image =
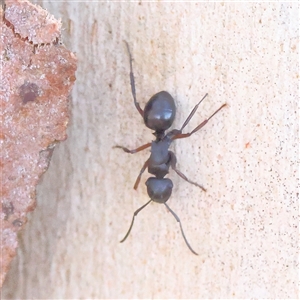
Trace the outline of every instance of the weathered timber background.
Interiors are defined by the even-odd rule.
[[[38,206],[19,238],[20,246],[2,290],[2,299],[150,298],[298,298],[298,149],[298,119],[297,115],[299,68],[299,5],[295,3],[182,3],[176,2],[140,3],[51,1],[35,1],[63,22],[65,45],[78,56],[77,80],[72,95],[72,119],[68,131],[68,140],[56,148],[51,164],[38,189]],[[229,104],[198,133],[188,139],[176,141],[171,147],[178,157],[178,168],[191,179],[203,184],[207,189],[206,193],[184,181],[175,174],[169,174],[175,185],[169,204],[180,217],[188,239],[200,256],[194,256],[185,245],[176,222],[162,205],[152,204],[139,214],[129,239],[123,244],[118,243],[128,229],[134,211],[148,200],[144,182],[148,175],[144,175],[138,191],[132,189],[136,177],[149,152],[130,155],[111,147],[118,144],[133,148],[151,140],[153,136],[143,123],[133,104],[129,81],[129,63],[123,40],[127,40],[133,53],[137,95],[142,107],[153,94],[161,90],[167,90],[174,96],[178,109],[174,127],[180,127],[192,108],[207,91],[209,95],[186,129],[191,130],[224,102]]]

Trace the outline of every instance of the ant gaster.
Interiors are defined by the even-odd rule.
[[[124,238],[119,242],[124,242],[130,233],[134,223],[134,220],[138,213],[151,202],[163,203],[171,213],[179,224],[182,235],[186,244],[193,254],[198,255],[191,247],[186,238],[179,218],[171,208],[166,203],[170,197],[172,192],[173,184],[171,180],[164,177],[168,174],[170,166],[181,178],[205,191],[207,190],[204,187],[190,180],[180,171],[176,168],[176,156],[169,148],[173,140],[188,137],[199,130],[217,113],[227,104],[224,104],[209,117],[189,133],[181,133],[195,113],[198,107],[208,94],[205,95],[193,109],[180,129],[174,129],[167,133],[164,132],[170,128],[174,120],[176,112],[176,106],[173,98],[167,91],[161,91],[150,98],[143,111],[136,99],[135,83],[134,79],[132,63],[132,56],[127,42],[125,42],[127,47],[130,63],[130,84],[135,106],[138,111],[143,118],[146,126],[154,131],[155,141],[151,142],[132,150],[122,146],[114,146],[122,149],[126,152],[131,154],[136,153],[145,149],[151,146],[151,153],[149,158],[144,164],[138,176],[134,185],[134,189],[137,189],[142,175],[147,167],[149,173],[155,176],[148,178],[146,182],[147,190],[150,200],[136,211],[134,213],[130,227]]]

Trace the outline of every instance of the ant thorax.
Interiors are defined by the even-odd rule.
[[[170,145],[172,141],[168,136],[167,134],[162,140],[158,141],[153,141],[151,144],[151,151],[149,163],[151,164],[158,165],[165,163],[167,163],[169,159],[169,155],[168,154],[169,150],[168,150]]]

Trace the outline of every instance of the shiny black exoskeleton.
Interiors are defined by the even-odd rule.
[[[130,227],[127,233],[121,242],[124,242],[130,233],[136,216],[139,212],[151,202],[163,203],[179,223],[182,235],[188,247],[194,254],[198,255],[190,246],[184,234],[180,220],[177,216],[166,203],[172,193],[173,184],[171,180],[164,177],[168,174],[170,166],[181,178],[205,191],[204,187],[190,180],[176,168],[176,156],[169,148],[173,140],[188,137],[200,129],[218,112],[227,104],[224,104],[207,119],[205,120],[192,131],[185,134],[181,132],[193,116],[199,105],[207,95],[204,96],[194,108],[182,126],[179,130],[175,129],[167,133],[164,132],[172,126],[176,113],[176,106],[173,98],[167,91],[161,91],[150,98],[143,111],[136,99],[135,85],[132,64],[132,58],[128,44],[126,44],[130,60],[130,83],[135,106],[142,117],[146,126],[154,131],[156,139],[152,142],[144,145],[136,149],[132,150],[122,146],[116,146],[116,148],[121,148],[126,152],[131,154],[136,153],[145,149],[151,146],[151,153],[149,158],[144,164],[135,182],[134,189],[137,189],[142,175],[147,167],[149,173],[156,177],[149,177],[146,182],[147,190],[150,200],[136,211],[134,213]]]
[[[155,131],[155,133],[162,133],[169,128],[172,124],[175,118],[176,112],[176,108],[174,100],[172,96],[167,92],[161,91],[150,98],[146,105],[144,109],[143,118],[146,126],[151,129]]]

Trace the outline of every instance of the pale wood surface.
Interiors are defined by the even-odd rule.
[[[78,55],[77,82],[73,91],[72,116],[68,132],[69,139],[56,148],[51,164],[38,190],[38,205],[20,239],[20,249],[4,285],[2,297],[7,299],[146,298],[297,298],[298,294],[298,227],[297,169],[298,149],[297,89],[298,71],[298,24],[299,8],[296,3],[140,3],[86,3],[47,1],[38,2],[63,22],[65,44]],[[177,223],[162,205],[152,204],[140,213],[130,236],[124,244],[118,243],[128,228],[133,212],[148,200],[144,182],[147,177],[146,173],[137,192],[132,189],[136,177],[149,152],[130,155],[111,148],[115,145],[120,144],[133,148],[151,140],[153,136],[143,123],[133,104],[128,77],[129,65],[123,39],[130,44],[134,58],[137,94],[142,107],[155,92],[166,89],[175,97],[178,109],[175,127],[179,127],[193,107],[205,93],[209,95],[187,128],[192,129],[224,102],[230,104],[198,133],[186,140],[177,140],[172,147],[178,157],[178,167],[191,179],[203,184],[207,189],[207,194],[185,182],[174,174],[169,174],[175,185],[169,204],[180,217],[188,239],[200,256],[192,255],[184,243]]]

